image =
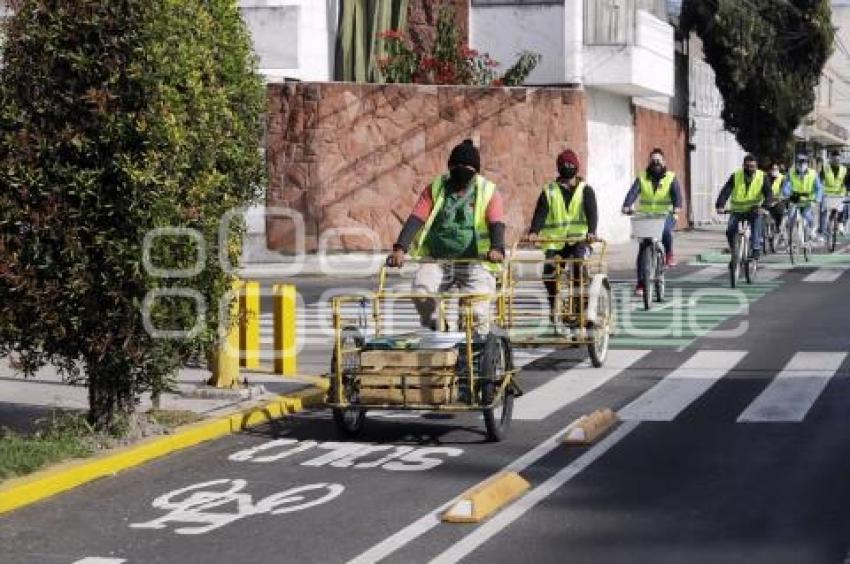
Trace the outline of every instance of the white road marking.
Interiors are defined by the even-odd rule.
[[[127,561],[126,559],[116,558],[94,557],[86,557],[82,559],[74,562],[73,564],[121,564]]]
[[[618,415],[624,420],[651,421],[672,421],[683,411],[730,371],[746,355],[746,351],[699,351],[678,368],[641,396],[619,411]]]
[[[817,283],[827,283],[834,282],[843,275],[845,269],[839,269],[821,268],[814,271],[803,279],[804,282]]]
[[[586,361],[552,379],[517,399],[512,417],[516,420],[542,420],[564,406],[584,396],[607,382],[644,357],[650,351],[644,350],[611,350],[605,364],[602,368],[594,368]]]
[[[686,276],[670,280],[673,282],[708,282],[718,277],[726,271],[726,268],[715,266],[708,266]]]
[[[785,367],[738,418],[738,422],[801,422],[841,365],[848,353],[810,352],[798,352]]]
[[[382,560],[428,532],[439,524],[441,514],[460,500],[460,496],[450,500],[377,544],[358,556],[350,560],[347,564],[371,564]],[[562,440],[567,429],[565,427],[501,469],[502,472],[521,472],[554,450],[563,446]]]
[[[601,457],[606,452],[626,437],[640,424],[636,420],[624,423],[587,452],[486,522],[471,533],[432,560],[430,564],[452,564],[459,561],[496,535]]]

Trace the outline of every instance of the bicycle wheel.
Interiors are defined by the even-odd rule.
[[[651,292],[651,287],[654,276],[653,253],[653,248],[652,244],[644,244],[641,250],[642,278],[644,282],[643,295],[642,297],[645,310],[650,310]]]
[[[654,298],[656,302],[660,303],[664,301],[666,285],[664,272],[665,270],[665,255],[663,249],[656,246],[655,253],[656,260],[655,277],[653,281]]]
[[[839,224],[837,211],[832,210],[831,215],[832,216],[829,224],[830,226],[830,252],[834,253],[836,248],[837,242]]]
[[[355,437],[361,433],[366,419],[366,409],[352,406],[346,408],[332,408],[333,419],[338,432],[342,437],[349,438]],[[342,363],[343,379],[343,398],[350,403],[357,403],[359,394],[353,380],[354,375],[360,367],[359,352],[343,353]],[[354,327],[344,327],[341,333],[341,345],[343,349],[350,349],[363,346],[364,340],[358,329]],[[337,401],[338,395],[335,378],[337,351],[333,350],[331,364],[331,379],[329,388],[327,393],[329,401]]]
[[[810,247],[809,247],[811,243],[808,239],[804,228],[801,226],[799,229],[799,235],[801,243],[802,256],[803,256],[805,262],[809,262]]]
[[[733,248],[731,250],[731,257],[729,265],[730,275],[730,285],[732,289],[736,288],[737,282],[739,275],[739,270],[741,263],[740,256],[741,244],[740,237],[736,237]]]
[[[796,219],[793,221],[788,221],[788,230],[787,243],[789,256],[791,265],[795,265],[795,254],[797,251],[796,247],[797,243],[796,236],[796,228],[797,222]]]
[[[514,401],[514,389],[509,386],[503,391],[501,398],[497,397],[499,388],[508,370],[512,370],[512,359],[509,341],[490,333],[487,338],[484,349],[481,354],[480,369],[478,377],[481,383],[480,400],[488,440],[496,442],[504,439],[511,424]],[[494,403],[500,399],[498,404]]]

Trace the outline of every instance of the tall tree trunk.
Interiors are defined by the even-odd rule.
[[[133,416],[136,406],[133,390],[133,381],[131,369],[126,362],[104,358],[99,362],[90,360],[86,362],[86,370],[88,377],[89,421],[97,430],[108,430],[114,428],[115,424],[123,421],[127,421]]]

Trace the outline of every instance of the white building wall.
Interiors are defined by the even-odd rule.
[[[278,81],[284,78],[292,78],[307,81],[328,81],[333,79],[335,42],[337,31],[340,0],[240,0],[240,6],[245,20],[251,32],[260,61],[260,71],[271,81]]]
[[[622,203],[635,175],[633,168],[634,158],[634,121],[630,98],[621,96],[596,89],[586,89],[588,116],[588,144],[589,160],[587,172],[587,182],[595,189],[599,210],[599,235],[613,243],[623,242],[629,240],[630,230],[628,219],[621,215]]]
[[[488,54],[503,65],[497,71],[502,72],[516,61],[518,54],[525,49],[542,54],[542,61],[527,79],[526,84],[550,84],[566,82],[564,58],[565,48],[564,5],[491,5],[476,5],[471,7],[470,18],[470,46]]]
[[[714,213],[714,203],[721,188],[732,172],[741,165],[745,152],[737,142],[733,135],[725,130],[721,115],[723,104],[722,96],[715,86],[714,73],[710,66],[702,60],[700,47],[698,41],[692,40],[691,45],[690,70],[690,96],[689,105],[691,142],[696,148],[691,154],[691,179],[692,221],[696,224],[703,224],[718,219]]]

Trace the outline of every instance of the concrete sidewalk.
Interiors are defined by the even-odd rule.
[[[52,409],[88,410],[87,388],[83,385],[66,384],[53,366],[44,367],[32,378],[24,378],[21,373],[11,367],[8,358],[0,358],[0,428],[7,427],[15,431],[25,433],[32,431],[37,420],[46,417]],[[250,407],[274,399],[280,395],[293,393],[311,386],[311,380],[243,372],[248,384],[241,395],[227,392],[210,398],[192,397],[191,392],[203,384],[210,376],[209,370],[195,368],[184,368],[178,375],[178,393],[165,393],[160,396],[160,409],[190,411],[207,418]],[[149,395],[145,394],[142,398],[138,410],[147,412],[152,406]]]

